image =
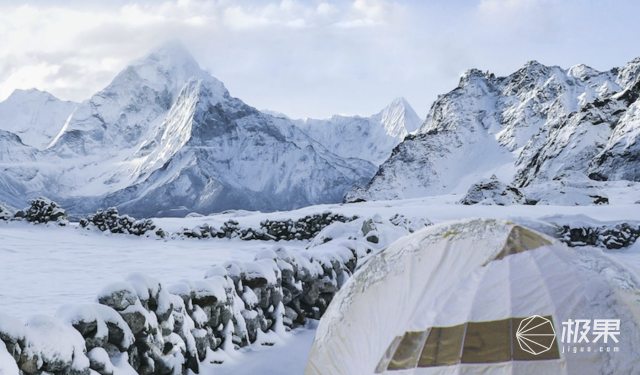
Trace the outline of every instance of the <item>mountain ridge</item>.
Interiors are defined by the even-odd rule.
[[[376,174],[365,186],[354,188],[346,197],[346,201],[408,198],[438,194],[461,194],[476,181],[495,175],[506,183],[512,183],[525,190],[535,203],[588,204],[599,200],[591,196],[606,196],[614,184],[599,183],[612,176],[612,180],[639,181],[638,164],[638,98],[636,85],[640,74],[640,59],[635,59],[621,67],[601,72],[582,64],[566,69],[531,61],[510,75],[501,77],[472,68],[463,74],[457,87],[434,102],[424,123],[414,136],[406,138],[379,168]]]
[[[182,215],[195,210],[206,213],[230,208],[269,210],[296,208],[305,205],[340,201],[354,183],[364,183],[374,172],[376,166],[365,160],[338,156],[300,129],[290,120],[263,113],[231,96],[222,83],[202,69],[183,46],[172,44],[158,48],[125,68],[104,88],[90,98],[76,105],[47,148],[38,151],[9,137],[3,141],[14,153],[33,156],[12,160],[0,152],[0,164],[11,162],[0,177],[0,183],[12,188],[5,190],[0,198],[16,206],[37,195],[47,195],[71,208],[72,212],[85,213],[107,205],[117,206],[121,211],[139,216],[150,216],[160,214]]]

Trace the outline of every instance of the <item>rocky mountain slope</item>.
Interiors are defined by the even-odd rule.
[[[407,101],[403,98],[397,98],[380,112],[369,117],[351,116],[343,116],[337,115],[327,119],[319,120],[313,119],[297,120],[296,124],[305,132],[341,157],[356,158],[366,160],[378,166],[388,158],[393,148],[409,134],[418,129],[422,121]]]
[[[35,195],[44,194],[62,202],[77,212],[86,212],[109,205],[116,205],[124,212],[136,215],[181,215],[190,211],[210,212],[233,208],[266,210],[285,209],[316,203],[340,201],[353,184],[366,182],[376,170],[372,163],[364,160],[339,157],[303,132],[290,120],[265,114],[232,97],[222,83],[200,68],[185,49],[177,45],[167,45],[127,67],[104,89],[77,107],[45,150],[37,150],[12,137],[8,131],[0,140],[0,150],[11,148],[10,156],[0,152],[3,172],[0,176],[0,184],[12,187],[3,190],[0,199],[15,205]],[[14,155],[31,155],[23,158]]]
[[[499,180],[522,189],[530,201],[542,203],[583,204],[602,202],[612,190],[635,186],[640,179],[638,137],[640,133],[639,110],[640,80],[640,59],[636,59],[621,67],[603,73],[581,64],[566,70],[556,66],[548,66],[532,61],[511,75],[502,77],[472,69],[461,77],[458,87],[435,100],[422,127],[394,149],[390,158],[383,163],[376,174],[366,186],[352,190],[346,200],[392,199],[451,193],[463,193],[475,182],[495,174]]]

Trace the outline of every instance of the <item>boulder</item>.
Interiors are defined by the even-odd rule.
[[[506,184],[502,182],[493,174],[491,178],[482,180],[472,185],[468,190],[465,196],[461,199],[459,203],[465,205],[483,204],[486,205],[504,205],[523,204],[527,203],[526,199],[523,193],[515,187]]]

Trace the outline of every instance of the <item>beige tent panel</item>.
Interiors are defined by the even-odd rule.
[[[386,370],[404,336],[398,336],[394,338],[391,344],[385,352],[382,359],[378,364],[376,368],[375,373],[382,373]]]
[[[418,363],[418,367],[427,367],[453,365],[459,363],[461,355],[463,341],[465,330],[465,324],[448,327],[435,327],[431,329],[425,345]]]
[[[536,249],[545,246],[551,245],[551,241],[540,235],[520,226],[515,225],[511,230],[501,251],[496,257],[495,259],[501,259],[506,256]]]
[[[461,362],[464,363],[484,363],[505,362],[510,360],[511,354],[511,340],[510,319],[485,322],[471,322],[467,324]]]
[[[405,333],[392,358],[388,366],[388,370],[395,370],[415,368],[427,337],[428,331],[421,331],[417,332],[409,332]]]
[[[383,356],[376,369],[376,373],[382,373],[386,370],[404,370],[408,369],[457,365],[461,363],[466,364],[475,364],[498,363],[513,361],[533,361],[559,359],[560,356],[553,326],[536,324],[522,328],[521,333],[528,335],[530,339],[537,343],[536,354],[529,353],[521,348],[518,342],[517,332],[521,322],[527,318],[510,318],[492,321],[470,322],[454,326],[444,327],[434,327],[425,331],[409,332],[395,338]],[[553,322],[551,315],[539,318]],[[540,352],[539,345],[544,345],[548,350]]]

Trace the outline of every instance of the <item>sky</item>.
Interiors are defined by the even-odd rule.
[[[322,118],[337,114],[369,115],[379,111],[396,97],[404,96],[423,118],[436,97],[455,88],[462,73],[469,68],[477,68],[503,75],[511,73],[530,60],[567,68],[580,62],[604,71],[622,65],[640,54],[637,38],[640,33],[640,2],[635,0],[600,1],[582,0],[412,0],[245,0],[150,0],[130,1],[66,0],[14,1],[0,0],[0,100],[4,100],[15,89],[37,88],[48,91],[63,99],[79,101],[86,99],[109,83],[114,76],[129,63],[166,41],[180,41],[190,50],[200,65],[225,84],[232,95],[259,109],[269,109],[297,118],[309,117]]]

